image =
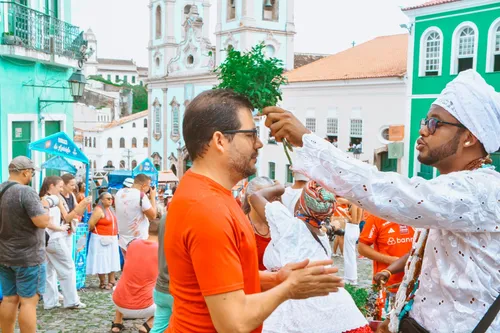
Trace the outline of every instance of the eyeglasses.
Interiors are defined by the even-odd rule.
[[[230,130],[222,131],[223,134],[236,134],[240,133],[247,134],[251,134],[254,141],[257,139],[258,133],[258,131],[255,127],[254,129],[240,130]]]
[[[426,126],[429,132],[429,134],[433,135],[441,124],[445,125],[449,125],[461,128],[467,128],[463,125],[458,123],[452,123],[439,120],[431,117],[432,118],[426,118],[421,120],[421,128],[425,126]]]
[[[110,197],[107,197],[103,198],[103,200],[112,200],[112,198]]]

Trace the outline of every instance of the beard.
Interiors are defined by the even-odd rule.
[[[234,152],[230,157],[229,162],[230,172],[238,176],[239,180],[243,179],[255,174],[257,172],[256,165],[252,163],[252,159],[256,157],[259,154],[255,153],[249,156],[246,156],[238,152]]]
[[[461,132],[459,131],[450,141],[438,147],[431,150],[427,145],[427,147],[429,150],[427,156],[423,156],[422,151],[417,158],[420,163],[427,165],[432,166],[449,157],[456,154],[457,151],[460,144],[460,136]]]

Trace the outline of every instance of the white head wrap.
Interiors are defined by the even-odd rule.
[[[492,86],[488,85],[484,79],[474,70],[468,70],[460,73],[456,79],[449,83],[438,98],[433,104],[442,107],[452,115],[472,133],[481,142],[488,153],[496,152],[500,147],[500,94],[496,92]]]

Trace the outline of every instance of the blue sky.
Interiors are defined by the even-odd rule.
[[[295,47],[295,52],[332,54],[350,47],[353,41],[359,44],[378,36],[402,33],[407,32],[398,25],[408,22],[406,17],[399,8],[425,2],[425,0],[295,0],[295,22],[296,26]],[[133,59],[141,66],[148,66],[149,15],[148,8],[149,0],[72,0],[72,23],[86,30],[91,27],[98,37],[98,57],[105,58]],[[216,20],[215,8],[216,0],[212,0],[211,15],[211,31],[214,31]],[[212,41],[215,45],[215,36],[212,35]]]

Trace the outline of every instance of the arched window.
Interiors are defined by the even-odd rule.
[[[143,140],[143,147],[146,148],[149,146],[148,143],[148,139],[146,136]]]
[[[96,162],[94,159],[93,164],[94,169],[96,169]]]
[[[136,128],[136,124],[135,121],[132,125],[133,128]]]
[[[132,139],[131,147],[133,148],[137,148],[137,140],[135,137],[133,138]]]
[[[421,53],[420,72],[420,76],[436,76],[441,75],[442,63],[442,43],[443,41],[441,31],[437,30],[437,28],[430,28],[428,32],[423,34],[421,45]]]
[[[148,127],[148,120],[146,119],[144,119],[144,123],[143,127],[146,128]]]
[[[96,148],[96,139],[94,136],[93,141],[93,147]]]
[[[160,104],[158,99],[156,98],[153,104],[153,132],[153,137],[158,141],[161,137],[161,104]]]
[[[124,138],[120,138],[120,148],[125,148],[125,139]]]
[[[279,17],[279,15],[278,0],[263,0],[263,20],[274,21],[278,21]]]
[[[454,34],[452,50],[453,57],[452,62],[451,74],[456,74],[466,70],[476,68],[478,43],[478,30],[474,23],[470,22],[465,22],[457,27]]]
[[[131,164],[131,168],[134,169],[136,166],[137,168],[137,161],[135,160],[133,160]]]
[[[120,167],[119,165],[120,169],[125,169],[125,161],[123,160],[120,161]]]
[[[489,30],[488,39],[488,44],[487,63],[486,72],[500,72],[500,17],[494,21]]]
[[[84,146],[87,147],[88,145],[88,138],[86,137],[84,137]]]
[[[227,21],[234,20],[236,17],[236,0],[227,0]]]
[[[179,108],[180,106],[175,97],[174,97],[171,103],[170,104],[172,108],[172,121],[171,136],[175,138],[181,137],[180,136],[180,112]]]
[[[111,137],[110,136],[107,140],[107,148],[113,148],[113,141]]]
[[[156,21],[156,33],[155,35],[156,39],[160,39],[162,35],[162,10],[160,5],[159,4],[156,8],[156,13],[155,17]]]

